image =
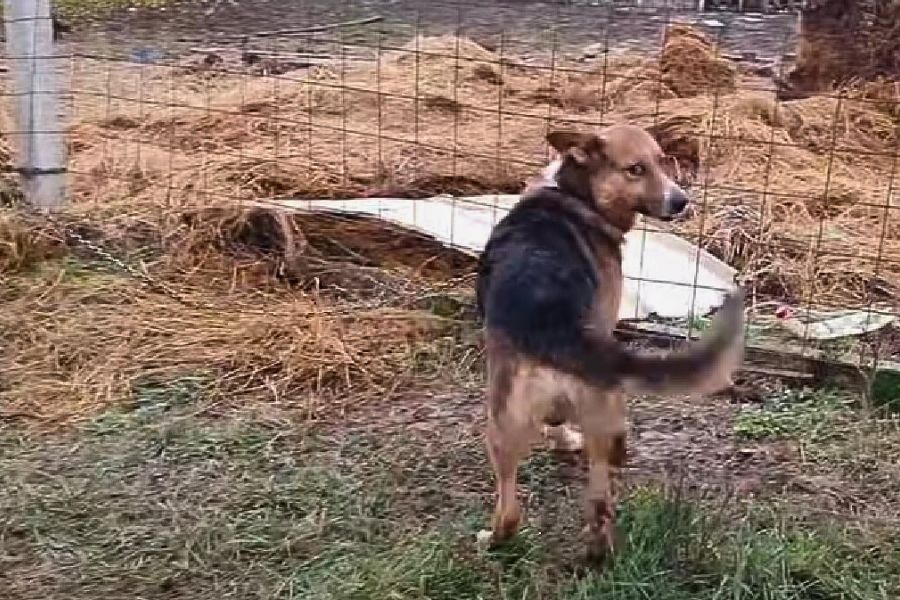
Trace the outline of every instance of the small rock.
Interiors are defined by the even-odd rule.
[[[639,434],[639,439],[643,442],[649,442],[666,440],[671,438],[671,436],[660,432],[654,431],[646,431]]]
[[[156,62],[161,59],[163,55],[161,51],[153,48],[141,48],[131,51],[131,61],[143,64],[151,64]]]

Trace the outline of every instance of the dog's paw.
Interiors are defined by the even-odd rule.
[[[491,548],[494,543],[494,536],[492,530],[483,529],[478,531],[476,535],[476,545],[479,550],[487,550]]]

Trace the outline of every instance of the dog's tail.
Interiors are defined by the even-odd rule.
[[[744,325],[743,295],[740,291],[726,296],[724,303],[715,316],[711,327],[700,339],[680,351],[656,355],[634,351],[612,340],[586,339],[587,352],[581,353],[575,364],[566,365],[572,373],[601,385],[613,383],[621,385],[630,391],[649,393],[713,393],[731,385],[731,376],[743,359]]]

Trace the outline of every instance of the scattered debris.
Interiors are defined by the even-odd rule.
[[[591,43],[583,49],[581,55],[585,59],[594,59],[608,53],[609,49],[607,43],[603,42]]]
[[[877,309],[867,311],[855,310],[821,311],[798,310],[787,307],[783,307],[776,312],[777,321],[782,327],[796,336],[803,339],[828,340],[861,335],[879,330],[897,321],[897,316]]]

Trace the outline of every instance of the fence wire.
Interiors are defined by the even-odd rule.
[[[220,308],[230,292],[286,287],[318,305],[346,303],[347,313],[413,307],[447,317],[434,303],[451,288],[465,296],[471,292],[471,231],[455,221],[459,206],[477,206],[498,220],[508,207],[503,194],[516,194],[549,160],[543,136],[554,127],[593,129],[627,119],[647,127],[672,157],[694,201],[691,217],[669,226],[642,222],[642,231],[673,233],[696,247],[683,257],[698,264],[692,281],[673,281],[642,275],[643,268],[664,259],[650,238],[633,238],[647,247],[630,279],[637,293],[655,293],[649,305],[662,304],[662,284],[691,289],[691,306],[681,318],[641,320],[677,326],[678,335],[690,335],[705,322],[695,300],[709,285],[699,281],[703,250],[734,267],[751,303],[750,340],[853,361],[866,370],[900,359],[900,342],[892,325],[861,335],[816,340],[816,321],[837,311],[858,312],[863,325],[896,316],[900,266],[900,219],[897,214],[898,84],[883,77],[805,92],[796,90],[797,36],[795,6],[724,3],[651,3],[402,2],[329,4],[309,1],[288,9],[267,5],[261,19],[250,21],[247,7],[219,4],[190,28],[173,21],[170,34],[151,33],[166,21],[166,13],[133,15],[105,46],[76,32],[56,46],[65,59],[69,201],[53,219],[174,290]],[[271,216],[310,199],[413,198],[412,214],[426,215],[440,194],[453,197],[445,243],[334,211]],[[4,139],[37,133],[6,123]],[[254,29],[253,22],[276,23],[277,27]],[[767,9],[766,13],[735,12],[738,8]],[[261,310],[246,302],[231,310]],[[807,33],[803,43],[826,44]]]

